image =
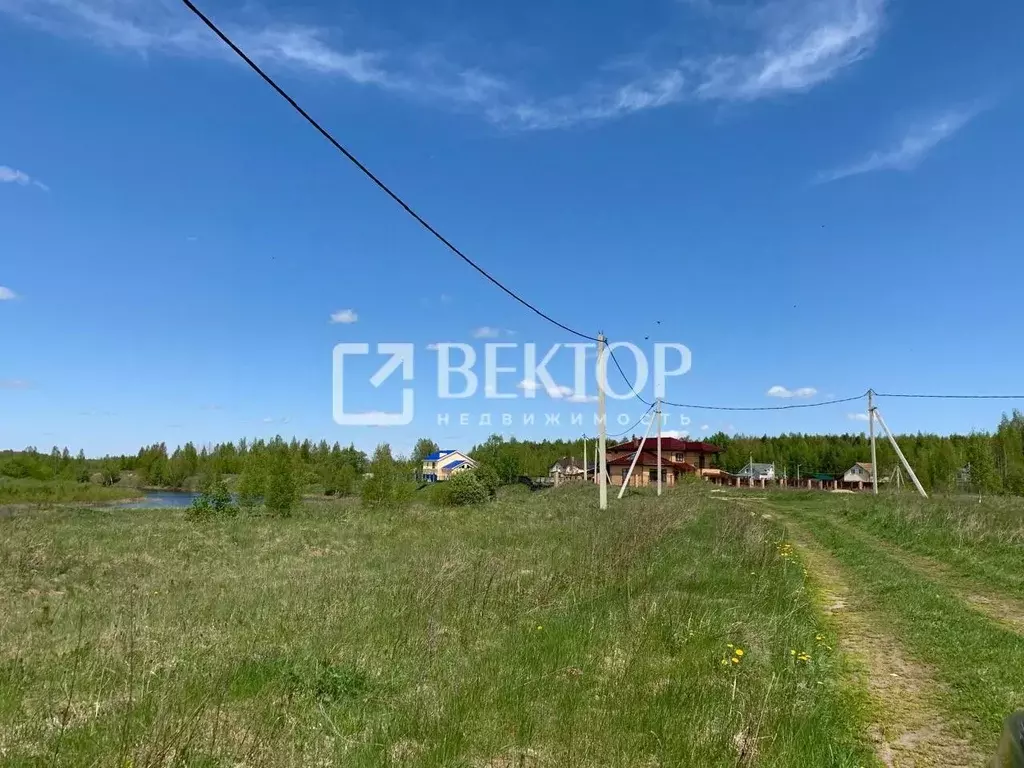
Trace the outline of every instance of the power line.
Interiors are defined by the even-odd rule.
[[[850,402],[863,399],[866,395],[865,393],[860,395],[845,398],[809,403],[792,404],[779,406],[735,407],[702,405],[679,403],[663,400],[663,405],[696,410],[735,411],[775,411],[821,407]]]
[[[608,348],[608,352],[618,371],[624,380],[630,388],[632,394],[642,403],[652,408],[653,404],[642,397],[636,390],[624,372],[609,344]],[[604,384],[608,384],[605,380]]]
[[[985,395],[931,394],[886,393],[879,393],[875,392],[876,396],[880,397],[903,398],[932,399],[976,400],[1024,400],[1024,395]]]
[[[607,437],[613,438],[620,437],[631,432],[644,420],[654,407],[652,404],[645,413],[631,426],[619,433],[605,435]]]
[[[236,44],[223,32],[200,10],[189,0],[182,0],[186,7],[196,15],[200,20],[312,126],[367,177],[423,227],[451,251],[502,291],[545,320],[563,330],[580,338],[596,342],[597,338],[576,330],[556,320],[503,284],[465,254],[437,230],[397,194],[393,191],[312,117],[281,87],[268,75]]]

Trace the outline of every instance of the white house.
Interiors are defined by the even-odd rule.
[[[455,473],[476,468],[478,464],[475,460],[457,450],[440,450],[430,454],[424,459],[422,467],[422,477],[425,482],[435,482],[447,480]]]
[[[763,463],[747,462],[749,463],[734,476],[745,480],[752,479],[756,481],[761,480],[774,480],[775,476],[775,467],[773,463]]]
[[[563,457],[556,462],[549,470],[549,476],[554,477],[557,475],[560,479],[582,479],[584,474],[582,463],[578,461],[575,457]]]
[[[858,462],[845,472],[842,478],[842,483],[853,485],[860,487],[864,484],[870,483],[872,475],[872,463]]]

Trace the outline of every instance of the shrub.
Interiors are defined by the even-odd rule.
[[[264,498],[264,504],[268,512],[281,517],[290,517],[299,502],[301,491],[294,461],[286,446],[282,444],[271,449],[267,464]]]
[[[212,517],[226,518],[236,516],[238,509],[232,502],[231,496],[223,480],[218,475],[211,475],[203,479],[201,493],[193,502],[186,515],[191,519],[202,519]]]
[[[475,470],[456,473],[445,483],[441,498],[442,502],[450,506],[459,506],[485,503],[490,498],[491,494],[489,490],[477,476]]]

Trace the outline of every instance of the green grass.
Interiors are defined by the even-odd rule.
[[[90,483],[80,483],[73,481],[53,481],[19,480],[0,478],[0,505],[9,504],[50,504],[73,503],[103,503],[139,497],[139,490],[132,488],[106,487]]]
[[[912,655],[930,665],[939,681],[949,686],[944,698],[945,708],[976,743],[994,749],[1003,719],[1024,704],[1024,638],[974,611],[951,590],[907,566],[862,537],[851,537],[828,518],[838,511],[820,504],[790,500],[782,505],[812,536],[842,564],[857,592],[869,607],[884,614],[888,629]],[[946,513],[941,506],[925,512],[938,518]],[[1017,569],[1024,568],[1024,553],[1017,551]],[[928,524],[921,523],[922,536],[928,535]],[[987,536],[978,536],[978,542],[990,541]]]
[[[420,504],[400,513],[367,513],[351,502],[308,504],[291,519],[246,518],[193,524],[175,512],[58,510],[0,519],[0,755],[9,765],[221,766],[246,765],[447,766],[510,768],[514,766],[854,766],[875,764],[863,738],[865,698],[847,685],[843,661],[823,648],[834,643],[811,604],[800,563],[779,551],[777,536],[765,520],[687,489],[656,498],[636,494],[601,514],[592,489],[563,489],[534,494],[512,493],[482,507],[440,510]],[[816,649],[811,663],[796,662],[789,649]]]
[[[774,503],[817,511],[914,554],[923,555],[950,566],[961,576],[1009,595],[1024,599],[1024,503],[1020,498],[966,496],[923,499],[914,495],[858,496],[811,494],[796,496],[778,494],[771,497]]]

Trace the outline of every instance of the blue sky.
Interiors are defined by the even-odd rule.
[[[653,0],[637,3],[318,2],[211,2],[203,8],[364,161],[484,267],[564,323],[617,340],[682,342],[692,350],[692,371],[669,385],[670,400],[766,406],[879,391],[999,392],[1024,390],[1018,274],[1024,245],[1024,142],[1021,138],[1024,5],[1007,0],[975,4],[937,0]],[[569,413],[593,414],[593,404],[546,396],[493,403],[480,396],[454,405],[436,400],[431,342],[572,342],[496,290],[405,217],[173,0],[0,0],[0,228],[0,446],[66,445],[92,452],[135,450],[141,443],[221,440],[280,434],[407,449],[424,433],[451,447],[467,447],[493,431],[478,416],[513,412],[519,437],[576,435]],[[331,420],[331,350],[337,342],[396,341],[416,343],[416,421],[405,428],[341,427]],[[721,429],[755,432],[863,430],[850,405],[762,414],[692,412],[668,428],[702,435]],[[992,428],[1005,404],[893,400],[881,403],[889,423],[902,431]],[[366,409],[394,410],[399,383],[359,384],[376,368],[367,360],[346,396]],[[561,386],[572,384],[568,353],[550,368]],[[638,408],[616,402],[610,412],[639,418]],[[562,413],[560,426],[545,426],[544,413]],[[522,394],[510,373],[500,388]],[[533,427],[517,421],[526,410],[537,414]]]

